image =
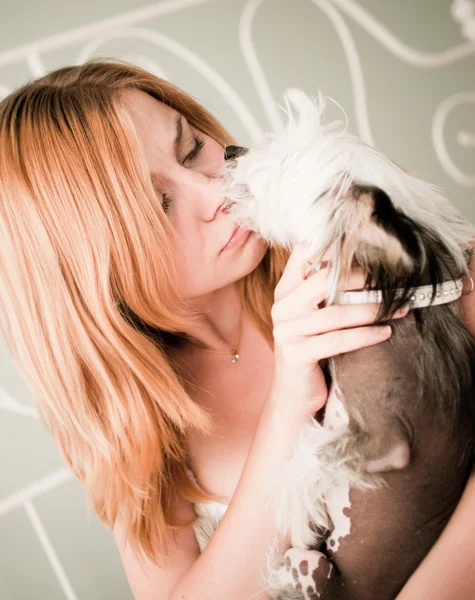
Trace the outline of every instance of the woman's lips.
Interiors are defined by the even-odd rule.
[[[224,250],[234,248],[240,245],[246,240],[252,230],[238,227],[228,242],[223,249]]]

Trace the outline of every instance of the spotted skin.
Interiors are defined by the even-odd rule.
[[[334,568],[325,555],[318,551],[314,550],[304,550],[292,547],[285,552],[283,564],[278,571],[280,595],[274,597],[278,600],[326,600],[328,597],[329,581]]]
[[[337,552],[340,543],[340,539],[348,535],[351,530],[350,510],[351,505],[350,498],[350,491],[348,482],[342,479],[339,484],[334,486],[327,495],[327,508],[333,525],[333,529],[330,533],[329,537],[326,541],[327,545],[331,549],[333,553]],[[345,408],[343,395],[336,380],[332,384],[326,406],[324,421],[324,427],[334,431],[343,432],[348,426],[349,420],[349,416]]]

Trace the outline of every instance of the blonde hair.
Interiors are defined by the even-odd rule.
[[[123,60],[93,59],[80,66],[63,67],[17,89],[0,102],[0,325],[7,347],[28,383],[43,424],[56,440],[69,467],[85,486],[86,497],[100,519],[111,528],[118,518],[134,553],[146,555],[157,564],[156,547],[168,553],[164,526],[178,527],[191,524],[177,521],[172,511],[174,493],[194,503],[216,499],[198,490],[187,476],[188,459],[184,435],[192,428],[208,436],[214,431],[211,417],[187,394],[166,350],[197,315],[181,296],[171,246],[173,231],[155,193],[143,149],[120,94],[124,89],[138,88],[183,114],[194,127],[225,145],[236,142],[208,111],[181,89]],[[273,348],[271,309],[274,289],[284,269],[289,251],[270,247],[258,267],[237,283],[244,308]]]

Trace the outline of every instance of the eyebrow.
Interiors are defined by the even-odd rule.
[[[176,119],[176,132],[177,130],[176,136],[173,147],[176,158],[178,159],[178,149],[182,138],[183,130],[183,115],[179,115]]]
[[[175,139],[173,145],[173,150],[176,158],[178,161],[178,151],[181,141],[183,133],[183,115],[179,114],[175,119],[176,129],[176,134]],[[161,180],[160,175],[156,172],[151,172],[151,178],[154,188],[158,186]]]

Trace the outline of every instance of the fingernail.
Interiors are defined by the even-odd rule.
[[[403,316],[407,315],[409,311],[409,307],[405,306],[396,311],[395,316]]]

